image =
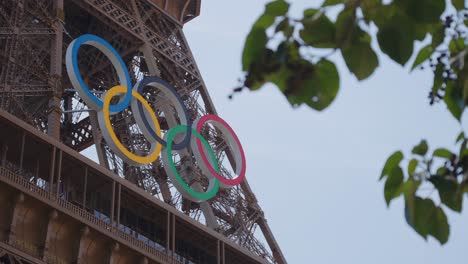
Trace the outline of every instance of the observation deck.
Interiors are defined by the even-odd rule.
[[[221,235],[155,198],[129,182],[85,157],[79,153],[36,129],[10,114],[0,110],[0,205],[2,209],[0,216],[0,262],[8,264],[4,252],[18,257],[17,262],[24,263],[190,263],[244,264],[265,263],[265,261]]]

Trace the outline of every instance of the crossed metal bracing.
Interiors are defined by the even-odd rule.
[[[151,75],[151,59],[156,63],[158,74],[173,85],[181,95],[189,111],[191,121],[207,113],[216,113],[212,103],[182,31],[182,25],[168,16],[152,0],[31,0],[1,0],[0,5],[0,106],[41,130],[47,133],[49,116],[51,112],[50,99],[58,95],[60,99],[60,140],[79,152],[95,144],[101,164],[145,190],[200,222],[207,221],[199,205],[183,198],[168,179],[160,160],[143,167],[129,166],[110,150],[101,136],[94,113],[89,110],[73,89],[67,77],[63,59],[67,47],[72,40],[86,33],[95,34],[109,41],[119,52],[126,62],[134,83],[145,76]],[[262,211],[247,182],[231,189],[221,190],[215,199],[209,203],[218,224],[217,230],[233,240],[271,262],[286,263],[267,224]],[[79,67],[87,85],[92,88],[96,96],[102,96],[103,92],[119,83],[116,73],[105,56],[94,48],[83,46],[80,50]],[[149,152],[149,144],[135,123],[129,108],[111,117],[115,131],[122,143],[131,151],[143,156]],[[201,133],[208,140],[221,164],[233,164],[220,167],[224,174],[229,177],[235,165],[229,149],[219,132],[208,125]],[[164,96],[151,89],[146,88],[143,95],[156,110],[164,134],[169,128],[167,117],[175,111],[170,105],[166,105]],[[206,187],[207,180],[196,165],[189,149],[188,156],[180,156],[176,164],[180,172],[192,175],[189,181],[197,182]],[[63,55],[58,66],[63,72],[58,92],[53,84],[56,77],[51,72],[54,62],[51,57],[58,47]],[[59,47],[52,45],[57,32],[63,32],[63,41]],[[63,1],[63,11],[54,7]],[[141,50],[144,45],[151,56]],[[262,245],[266,241],[269,247]]]
[[[29,264],[33,263],[29,261],[25,259],[25,258],[10,252],[4,249],[3,250],[0,244],[0,264]]]
[[[46,114],[46,107],[51,89],[47,82],[50,79],[48,66],[50,63],[50,38],[52,30],[48,20],[48,16],[52,10],[50,3],[44,2],[40,2],[36,5],[30,1],[16,1],[16,4],[12,4],[7,1],[0,5],[0,47],[3,47],[0,51],[0,106],[5,109],[10,109],[23,119],[43,130],[45,126],[40,118]]]

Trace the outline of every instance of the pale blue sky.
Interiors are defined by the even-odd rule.
[[[427,138],[432,147],[451,146],[461,128],[442,104],[432,107],[428,105],[427,95],[432,82],[432,73],[417,71],[413,74],[392,62],[386,56],[381,57],[381,68],[367,81],[358,83],[344,66],[342,60],[337,60],[341,77],[341,89],[337,98],[330,108],[323,112],[317,112],[306,107],[292,109],[278,90],[270,85],[257,92],[245,92],[230,101],[226,97],[240,75],[240,55],[244,40],[253,22],[263,10],[265,1],[240,0],[232,1],[202,0],[201,16],[185,26],[186,35],[219,114],[232,125],[243,143],[247,155],[248,167],[247,177],[265,212],[269,223],[289,263],[348,263],[375,264],[406,263],[419,264],[461,263],[468,249],[468,214],[450,213],[451,234],[449,243],[442,247],[433,238],[426,242],[409,227],[404,220],[402,199],[397,200],[387,210],[383,197],[383,184],[377,181],[382,166],[389,155],[397,149],[408,151],[423,138]],[[317,6],[321,1],[294,1],[293,12],[297,14],[305,7]]]

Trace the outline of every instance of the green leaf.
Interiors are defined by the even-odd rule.
[[[371,47],[369,43],[361,42],[353,44],[347,48],[342,50],[342,54],[348,68],[360,81],[368,78],[375,70],[378,67],[379,63],[377,55]]]
[[[414,172],[415,173],[418,163],[419,163],[417,159],[411,159],[411,160],[408,165],[408,173],[409,177],[413,177]]]
[[[432,218],[434,214],[436,208],[432,200],[428,199],[423,199],[414,195],[413,200],[407,200],[405,204],[405,217],[408,224],[419,234],[426,239],[429,234],[431,230]]]
[[[459,158],[460,160],[464,158],[468,154],[467,150],[468,151],[467,147],[468,141],[467,139],[464,139],[460,147],[459,154]]]
[[[453,97],[457,102],[463,113],[463,111],[465,106],[468,102],[468,59],[465,55],[464,68],[457,74],[458,76],[456,84],[457,91],[456,89],[452,95]],[[462,98],[457,98],[458,96]]]
[[[442,158],[449,159],[453,156],[453,153],[450,153],[452,152],[444,148],[439,148],[434,151],[433,156]]]
[[[452,0],[452,3],[457,10],[461,10],[465,8],[465,0]]]
[[[416,22],[413,26],[413,28],[415,40],[423,41],[426,37],[428,33],[431,33],[433,29],[439,25],[440,21],[437,23],[432,23],[428,24],[424,23],[418,23]]]
[[[450,43],[449,44],[449,49],[452,57],[457,55],[457,54],[465,49],[465,43],[464,38],[459,38],[457,39],[452,39]]]
[[[398,9],[394,4],[386,5],[382,4],[381,0],[377,0],[380,1],[378,8],[374,9],[373,11],[375,12],[374,16],[372,20],[379,29],[381,28],[390,22],[390,21],[395,19],[395,16],[401,16],[401,10]],[[409,21],[409,19],[405,18],[406,21]]]
[[[405,200],[405,207],[409,207],[404,211],[408,210],[405,212],[405,216],[408,212],[407,219],[409,217],[414,218],[414,208],[416,196],[416,193],[422,182],[420,180],[416,180],[412,177],[409,177],[405,183],[403,187],[403,192]]]
[[[247,37],[243,52],[242,59],[243,70],[248,71],[250,66],[253,61],[261,59],[263,55],[268,39],[266,34],[264,30],[260,28],[253,28]]]
[[[279,45],[272,59],[282,66],[274,70],[269,74],[265,76],[265,81],[274,83],[283,93],[288,89],[295,90],[296,87],[289,87],[289,80],[294,76],[295,72],[290,69],[287,65],[295,65],[300,64],[301,60],[299,53],[299,44],[287,41],[285,41]],[[312,68],[313,65],[307,64]],[[298,89],[302,87],[297,87]]]
[[[433,49],[435,50],[440,44],[442,44],[445,38],[445,28],[440,22],[434,29],[432,32],[432,40],[431,44]]]
[[[278,58],[275,52],[270,49],[266,48],[260,52],[262,53],[257,54],[255,60],[250,64],[249,71],[243,84],[251,90],[255,90],[261,88],[268,80],[270,76],[279,75],[277,70],[281,68],[281,63]]]
[[[299,105],[303,103],[316,110],[320,111],[326,108],[334,101],[339,89],[339,83],[340,81],[338,72],[335,64],[327,60],[320,60],[312,70],[307,70],[308,67],[293,69],[294,74],[292,78],[288,80],[288,90],[284,92],[287,96],[289,101],[292,105]],[[297,87],[293,91],[291,87]]]
[[[367,23],[369,23],[376,18],[377,15],[382,6],[382,4],[381,0],[362,0],[360,6],[363,13],[364,18]]]
[[[289,36],[293,33],[293,29],[295,29],[290,25],[289,20],[289,18],[285,17],[280,23],[279,22],[275,29],[275,33],[279,32],[283,32],[285,36]]]
[[[391,20],[387,21],[379,30],[377,36],[378,42],[382,51],[386,54],[392,59],[399,64],[404,65],[408,61],[411,56],[413,52],[413,33],[410,22],[402,16],[394,16]]]
[[[413,224],[415,216],[415,201],[417,198],[416,193],[418,189],[421,184],[421,181],[415,181],[413,177],[409,177],[405,184],[404,185],[403,189],[405,201],[405,216],[407,223],[411,226],[413,226]]]
[[[464,102],[462,98],[462,91],[458,85],[457,83],[449,82],[448,82],[445,89],[444,101],[453,117],[460,121],[464,108],[465,107]]]
[[[375,70],[378,67],[379,63],[377,55],[371,47],[371,38],[369,34],[361,29],[355,22],[355,9],[346,9],[340,13],[337,19],[336,26],[336,41],[338,46],[341,47],[341,52],[346,64],[351,72],[356,76],[358,80],[363,80],[369,77]],[[363,58],[367,58],[364,61]]]
[[[464,77],[467,75],[460,75],[459,81],[460,80],[461,82],[461,78],[465,78],[463,80],[463,101],[464,99],[463,109],[465,106],[465,104],[468,104],[468,79]]]
[[[456,142],[454,143],[459,143],[461,141],[465,139],[465,134],[466,133],[462,132],[457,136]]]
[[[441,176],[445,176],[450,174],[450,171],[445,167],[440,167],[436,170],[436,174]]]
[[[454,211],[461,212],[462,208],[462,200],[463,198],[462,193],[459,189],[459,185],[455,177],[450,177],[437,175],[436,176],[432,176],[429,180],[437,189],[439,193],[440,198],[443,203]]]
[[[422,140],[418,145],[413,148],[412,153],[418,155],[422,156],[426,155],[426,154],[428,150],[428,145],[426,140]]]
[[[334,100],[339,90],[340,80],[338,71],[335,64],[333,62],[326,60],[321,60],[316,66],[316,70],[315,77],[307,82],[306,81],[306,85],[310,85],[311,88],[309,93],[307,93],[306,98],[308,99],[306,102],[309,106],[317,110],[322,110],[329,106]]]
[[[265,14],[270,15],[275,17],[284,15],[288,12],[289,8],[289,3],[283,0],[277,0],[267,4],[266,7]]]
[[[356,23],[355,9],[344,9],[338,16],[336,22],[336,31],[335,40],[338,47],[345,48],[349,46],[351,42],[353,42],[359,34],[363,34],[362,30],[358,26]]]
[[[268,28],[274,23],[275,19],[275,17],[268,15],[264,14],[260,16],[254,24],[252,28],[252,30],[255,29],[260,29],[265,31]]]
[[[266,77],[266,81],[273,83],[283,92],[287,90],[288,88],[288,80],[295,74],[291,70],[286,67],[281,67],[278,71],[274,72]]]
[[[269,82],[275,84],[285,95],[292,104],[300,104],[305,103],[310,100],[309,91],[310,86],[307,82],[315,77],[317,70],[315,65],[301,57],[299,52],[300,44],[296,41],[285,40],[277,47],[276,51],[265,49],[261,58],[254,61],[252,63],[244,84],[247,87],[251,90],[255,90],[261,88],[264,84]],[[312,91],[320,90],[322,86],[327,88],[325,85],[312,88]],[[339,82],[338,76],[331,78],[329,82],[335,80]]]
[[[345,1],[343,0],[325,0],[323,4],[322,5],[323,7],[327,6],[331,6],[341,4]]]
[[[424,62],[428,59],[430,58],[430,57],[434,51],[434,50],[431,45],[427,45],[420,50],[415,60],[411,69],[412,70],[413,70]]]
[[[392,169],[389,174],[386,181],[384,189],[384,194],[387,205],[388,207],[390,204],[391,200],[401,195],[402,191],[403,181],[404,177],[402,169],[398,166]]]
[[[443,64],[439,63],[440,64],[437,64],[434,76],[433,86],[431,90],[434,94],[437,94],[439,90],[442,86],[444,82],[443,74],[445,70]]]
[[[304,11],[304,17],[302,21],[304,28],[299,32],[302,39],[305,43],[314,47],[321,48],[336,48],[335,37],[335,26],[331,20],[324,14],[314,9],[309,9]]]
[[[464,61],[462,61],[458,64],[464,65],[464,66],[457,74],[457,78],[454,84],[454,85],[450,91],[450,95],[451,99],[455,105],[459,107],[461,111],[460,115],[462,114],[465,107],[465,104],[468,104],[468,56],[463,55]],[[446,95],[449,94],[447,90]]]
[[[302,83],[298,83],[291,81],[296,75],[295,70],[301,69],[301,77],[308,73],[312,74],[315,66],[308,61],[302,59],[299,53],[300,44],[297,42],[283,41],[278,47],[271,59],[276,63],[271,63],[272,67],[268,67],[271,69],[265,77],[265,81],[274,83],[283,93],[294,93],[298,90],[302,89],[303,87]]]
[[[403,159],[404,157],[403,153],[400,151],[396,151],[398,152],[393,153],[387,160],[385,164],[380,177],[379,180],[381,180],[387,175],[388,175],[393,168],[397,167]]]
[[[303,11],[303,15],[304,19],[307,18],[312,18],[312,17],[321,15],[324,13],[320,10],[315,8],[308,8],[310,9],[306,9]]]
[[[423,199],[416,196],[412,196],[411,199],[406,199],[405,208],[405,217],[408,224],[419,234],[426,239],[428,235],[430,235],[437,239],[441,244],[445,244],[448,240],[449,234],[449,227],[446,216],[442,209],[440,207],[436,207],[433,201],[429,199]]]
[[[405,197],[406,200],[414,200],[415,194],[421,184],[421,181],[419,180],[415,180],[414,177],[409,177],[405,183],[403,187],[403,190]]]
[[[448,240],[450,232],[449,224],[448,223],[447,218],[442,208],[438,207],[434,210],[432,221],[432,223],[429,232],[432,236],[438,240],[442,245],[446,243]]]
[[[395,0],[396,5],[404,10],[405,13],[413,20],[419,23],[434,23],[439,21],[442,14],[445,10],[445,0]]]

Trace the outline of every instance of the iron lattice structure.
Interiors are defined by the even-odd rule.
[[[208,225],[237,243],[272,263],[286,263],[258,203],[247,182],[231,189],[220,191],[214,200],[200,204],[191,202],[180,195],[168,179],[159,161],[145,167],[135,167],[127,165],[109,149],[102,137],[97,123],[96,114],[88,110],[72,87],[65,71],[64,60],[66,48],[72,40],[83,34],[95,34],[109,41],[122,55],[135,82],[149,75],[157,75],[171,83],[182,96],[193,120],[203,115],[216,112],[182,30],[184,24],[199,14],[200,0],[1,0],[0,5],[0,107],[78,151],[95,146],[100,164],[198,221]],[[119,83],[115,71],[106,57],[96,49],[84,46],[80,51],[79,63],[81,72],[88,85],[98,97],[105,91]],[[148,153],[149,145],[135,124],[131,111],[128,109],[112,117],[115,130],[120,140],[130,150],[141,155]],[[221,134],[212,127],[207,127],[202,133],[212,145],[225,175],[229,176],[235,162]],[[143,95],[155,109],[161,123],[163,131],[179,122],[173,108],[165,103],[164,96],[148,88]],[[194,162],[189,150],[178,156],[180,170],[191,176],[188,180],[206,186],[207,182]]]

